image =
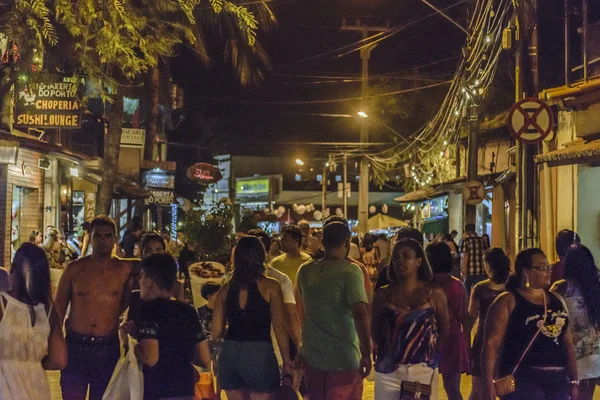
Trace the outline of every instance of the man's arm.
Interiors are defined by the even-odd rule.
[[[360,365],[360,372],[363,377],[368,376],[372,367],[371,362],[371,337],[369,329],[369,314],[367,304],[363,303],[357,303],[352,306],[352,314],[356,331],[359,339],[361,356]]]
[[[60,279],[55,297],[56,311],[60,320],[61,327],[63,325],[66,315],[65,316],[68,306],[72,299],[72,281],[78,266],[78,262],[77,261],[69,263],[65,269]]]
[[[284,278],[281,287],[283,295],[284,308],[286,321],[286,325],[288,329],[288,333],[296,346],[299,346],[301,340],[300,327],[300,323],[298,315],[294,293],[294,289],[291,280],[284,274]]]
[[[128,277],[124,284],[120,310],[120,314],[123,314],[129,306],[134,285],[133,271],[132,264],[126,261],[116,261],[124,264],[124,266],[128,272]]]

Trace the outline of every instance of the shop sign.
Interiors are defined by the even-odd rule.
[[[85,221],[90,222],[94,219],[95,216],[96,194],[92,192],[89,192],[85,194],[84,206],[84,214],[85,212],[84,219]]]
[[[175,202],[174,197],[174,192],[166,190],[150,190],[151,194],[145,201],[145,205],[170,205]]]
[[[208,184],[215,183],[222,179],[222,175],[219,169],[212,165],[207,163],[196,163],[188,168],[186,172],[187,177],[192,181],[196,183],[203,184]]]
[[[29,127],[72,129],[81,128],[81,116],[80,101],[78,95],[79,84],[74,78],[64,78],[62,81],[58,80],[34,83],[27,83],[17,82],[15,94],[14,126]]]
[[[236,183],[236,197],[253,196],[268,195],[270,188],[270,178],[257,178],[259,179],[237,180]]]
[[[121,141],[120,143],[122,147],[139,148],[143,148],[145,141],[145,129],[122,128]]]
[[[157,188],[174,189],[175,177],[171,175],[151,173],[147,173],[145,178],[146,186],[149,187]]]

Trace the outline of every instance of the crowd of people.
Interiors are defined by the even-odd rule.
[[[375,380],[375,399],[438,398],[440,381],[449,400],[463,399],[459,385],[464,374],[473,376],[469,399],[591,400],[600,375],[600,280],[593,256],[574,231],[560,231],[555,242],[559,260],[551,265],[542,250],[533,247],[517,253],[511,275],[511,260],[501,248],[493,247],[468,224],[459,245],[452,233],[432,239],[413,228],[401,228],[390,241],[386,235],[366,235],[357,245],[345,218],[328,217],[320,231],[313,233],[307,223],[285,226],[276,238],[257,228],[241,233],[232,252],[232,268],[225,283],[206,283],[199,293],[208,303],[197,311],[185,302],[178,274],[196,259],[192,248],[186,245],[173,248],[157,233],[142,234],[141,226],[133,226],[121,242],[125,258],[114,257],[119,245],[113,220],[99,216],[92,221],[81,244],[90,252],[67,264],[54,296],[49,285],[57,232],[50,230],[44,239],[37,233],[17,250],[9,274],[0,270],[0,399],[50,399],[50,392],[44,370],[61,370],[62,397],[67,400],[102,399],[125,343],[143,367],[145,399],[194,399],[199,371],[215,374],[217,397],[223,389],[229,399],[275,399],[282,387],[298,389],[307,400],[362,399],[364,378]]]

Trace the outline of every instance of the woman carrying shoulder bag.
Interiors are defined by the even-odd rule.
[[[392,248],[390,267],[388,271],[390,284],[379,289],[375,294],[372,306],[372,335],[375,346],[375,384],[374,397],[378,400],[419,399],[438,399],[438,369],[439,362],[438,339],[448,333],[449,320],[446,296],[441,288],[433,282],[433,274],[423,249],[419,243],[412,239],[400,239]]]
[[[572,338],[568,328],[569,318],[566,307],[561,297],[548,291],[552,269],[543,251],[537,248],[522,250],[517,256],[515,262],[515,275],[511,277],[507,286],[508,291],[499,296],[490,308],[486,320],[482,360],[482,400],[491,400],[499,396],[504,400],[565,400],[577,398],[579,381]]]

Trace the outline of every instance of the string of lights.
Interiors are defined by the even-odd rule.
[[[399,143],[391,148],[378,153],[364,154],[370,161],[373,167],[385,171],[402,163],[409,164],[408,171],[415,187],[425,187],[432,184],[441,165],[448,164],[451,153],[450,144],[457,142],[460,136],[460,127],[467,114],[467,109],[470,104],[479,104],[485,96],[488,88],[493,82],[502,48],[501,41],[503,29],[507,26],[512,15],[512,6],[510,0],[502,0],[496,3],[485,0],[477,0],[475,4],[467,29],[469,33],[457,68],[447,93],[438,111],[433,118],[412,134],[410,144]],[[426,158],[430,162],[422,162]]]

